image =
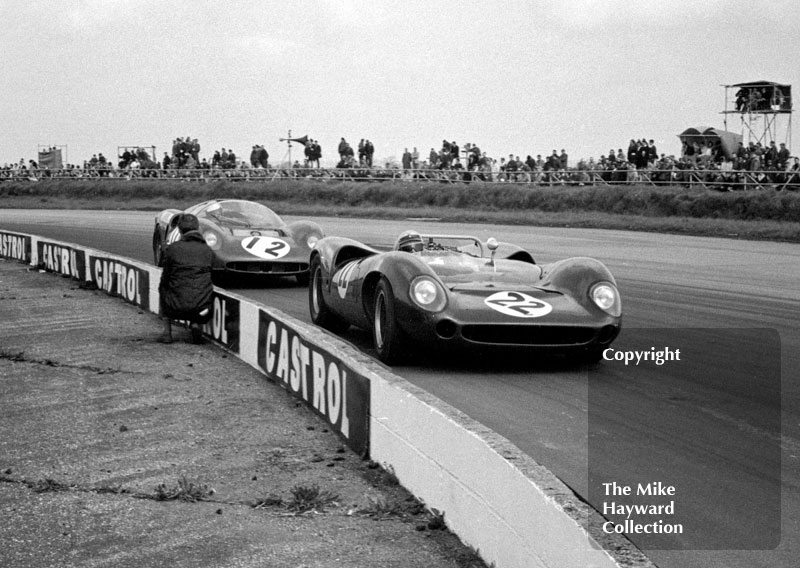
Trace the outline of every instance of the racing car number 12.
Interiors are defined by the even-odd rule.
[[[491,308],[501,313],[515,317],[526,318],[532,318],[541,317],[551,312],[553,308],[549,303],[520,292],[510,291],[494,293],[483,301]]]
[[[242,240],[242,245],[245,250],[251,254],[263,259],[272,260],[280,258],[288,254],[290,250],[289,244],[280,239],[270,237],[258,236],[252,236]]]

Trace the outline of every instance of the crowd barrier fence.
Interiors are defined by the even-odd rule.
[[[495,172],[431,169],[357,168],[302,168],[191,169],[104,169],[100,168],[52,170],[44,169],[12,169],[0,170],[0,181],[84,180],[91,181],[140,179],[157,181],[174,180],[190,182],[211,182],[218,181],[270,183],[277,180],[300,179],[324,181],[448,183],[505,183],[521,186],[541,187],[647,185],[652,187],[679,186],[723,191],[752,190],[800,190],[800,170],[738,170],[704,169],[590,170],[575,169],[552,171],[507,171]]]

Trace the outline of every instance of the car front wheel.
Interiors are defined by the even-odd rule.
[[[160,236],[157,226],[153,236],[153,248],[154,262],[156,266],[162,266],[163,258],[163,247]]]
[[[323,269],[319,257],[315,257],[311,264],[309,274],[310,281],[309,288],[309,309],[312,322],[321,327],[335,333],[340,333],[349,329],[349,324],[340,318],[332,312],[325,302],[323,294]]]
[[[394,364],[402,361],[407,356],[407,339],[397,320],[395,310],[395,300],[390,283],[384,278],[378,284],[374,298],[373,324],[372,329],[374,346],[381,361],[388,364]]]

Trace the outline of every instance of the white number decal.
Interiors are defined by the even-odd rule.
[[[352,261],[341,268],[334,278],[340,298],[344,299],[352,276],[359,261]]]
[[[287,255],[290,250],[289,244],[280,239],[270,237],[258,236],[252,236],[242,240],[242,247],[251,254],[260,258],[271,260],[277,259]]]
[[[514,317],[527,318],[532,318],[541,317],[551,312],[553,308],[549,303],[520,292],[507,291],[496,293],[485,299],[485,303],[494,310]]]

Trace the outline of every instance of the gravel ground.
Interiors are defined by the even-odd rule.
[[[0,567],[18,567],[284,567],[484,567],[482,561],[397,483],[391,473],[356,456],[309,410],[256,371],[212,344],[193,345],[186,330],[176,329],[176,342],[168,346],[155,342],[161,328],[157,316],[98,292],[81,288],[77,281],[42,273],[19,263],[0,260],[0,520]]]

